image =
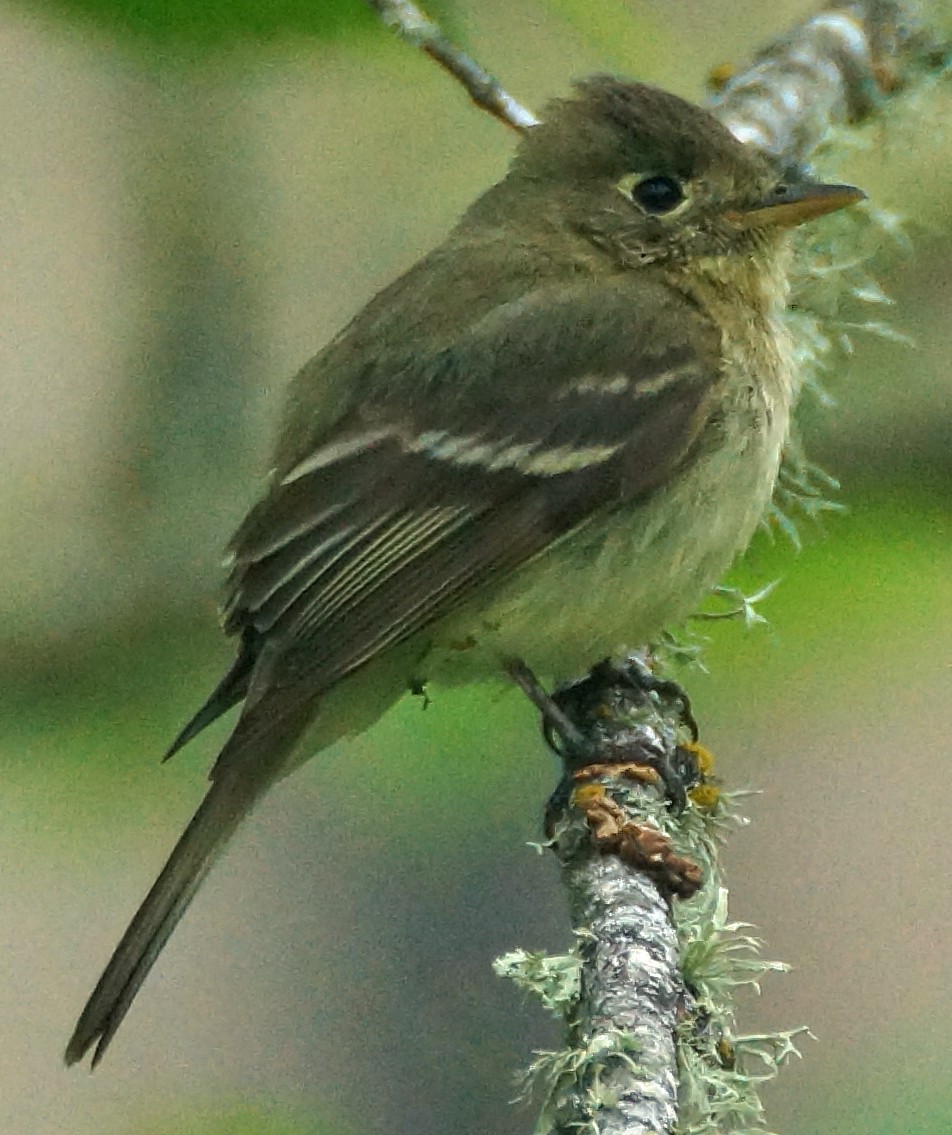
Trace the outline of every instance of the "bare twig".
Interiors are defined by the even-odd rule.
[[[490,113],[512,129],[522,132],[538,123],[538,119],[508,94],[497,80],[475,61],[449,40],[436,23],[430,19],[410,0],[367,0],[388,25],[395,29],[412,44],[425,52],[459,81],[476,105]]]

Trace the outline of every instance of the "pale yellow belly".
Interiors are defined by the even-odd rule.
[[[479,609],[466,609],[438,629],[432,649],[421,665],[421,673],[436,682],[453,684],[482,676],[500,667],[500,658],[519,657],[546,678],[574,677],[600,658],[654,639],[662,629],[689,616],[748,543],[771,497],[787,425],[787,413],[774,410],[767,421],[759,414],[759,429],[742,420],[727,431],[733,438],[732,444],[707,447],[665,487],[643,500],[598,517],[529,564]]]

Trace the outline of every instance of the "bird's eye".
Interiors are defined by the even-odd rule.
[[[632,199],[647,213],[653,215],[663,215],[676,209],[685,199],[685,193],[680,183],[672,177],[661,175],[646,177],[632,185],[629,192]]]

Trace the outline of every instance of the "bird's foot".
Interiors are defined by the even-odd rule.
[[[585,678],[564,685],[549,694],[524,662],[518,660],[508,663],[509,674],[541,712],[544,740],[562,759],[568,783],[579,777],[592,779],[594,770],[616,769],[631,777],[635,768],[645,772],[639,779],[656,783],[677,812],[685,808],[688,791],[702,779],[695,752],[698,729],[686,694],[677,683],[657,677],[642,659],[632,656],[622,662],[607,660],[596,665]],[[688,731],[690,740],[683,744],[659,736],[655,724],[671,717],[666,712],[673,704],[677,726]]]

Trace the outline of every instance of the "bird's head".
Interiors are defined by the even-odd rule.
[[[653,86],[597,75],[576,84],[574,97],[555,100],[545,109],[542,123],[526,132],[507,181],[534,203],[541,224],[571,227],[625,267],[662,262],[674,264],[733,255],[747,256],[775,247],[789,228],[862,199],[862,192],[850,186],[821,184],[782,176],[768,157],[738,141],[711,113]]]

